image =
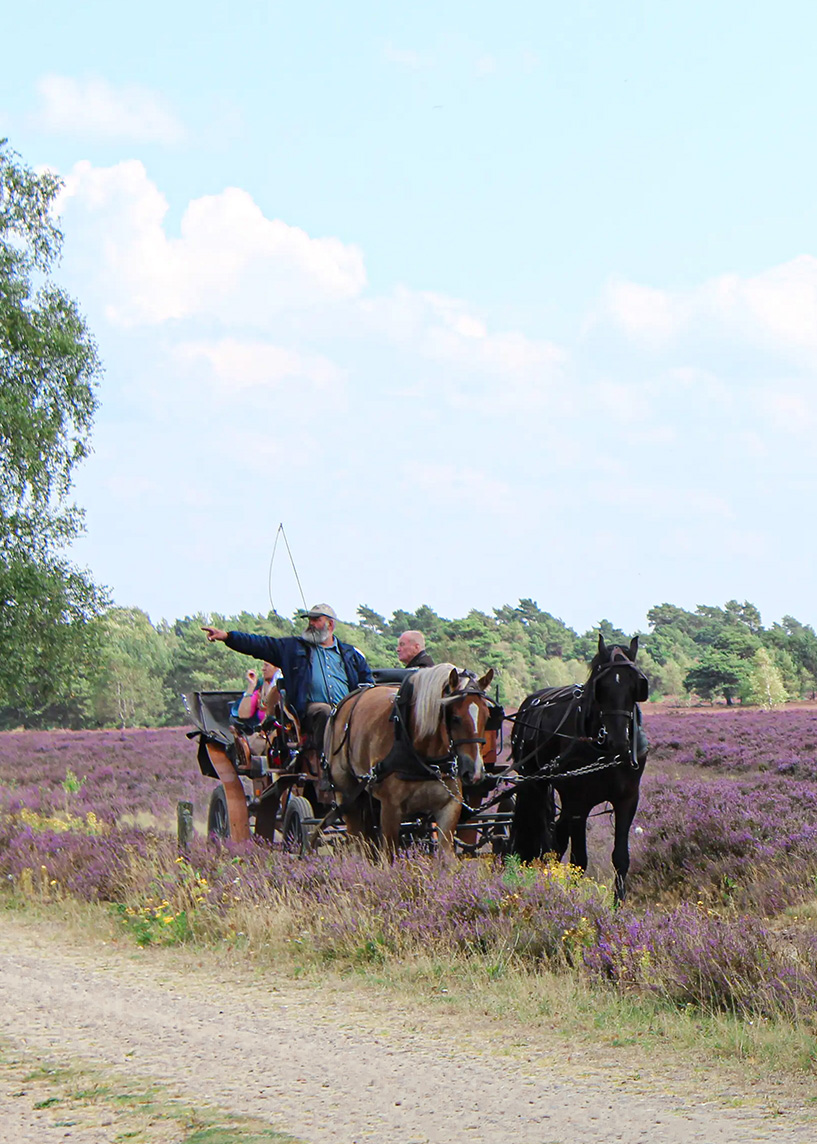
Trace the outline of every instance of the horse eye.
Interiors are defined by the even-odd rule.
[[[462,721],[461,717],[457,715],[453,715],[452,718],[452,723],[461,723]]]

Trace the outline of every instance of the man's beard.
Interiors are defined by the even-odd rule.
[[[312,627],[308,627],[302,634],[302,637],[306,642],[315,646],[319,646],[323,644],[327,634],[325,630],[317,629]]]

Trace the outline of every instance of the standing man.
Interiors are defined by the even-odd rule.
[[[308,627],[300,636],[279,638],[233,631],[228,632],[209,626],[202,627],[210,642],[220,641],[238,652],[279,665],[282,671],[288,700],[318,748],[322,747],[325,727],[332,709],[347,694],[362,684],[373,684],[373,678],[365,657],[355,647],[335,639],[334,632],[337,615],[328,604],[317,604],[303,614],[308,621]]]
[[[409,668],[429,667],[434,665],[434,661],[425,649],[425,637],[421,632],[410,630],[403,633],[399,638],[397,648],[397,655],[404,667]]]

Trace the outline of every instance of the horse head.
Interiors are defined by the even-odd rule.
[[[449,680],[450,692],[443,699],[451,750],[455,752],[459,772],[465,782],[475,784],[481,781],[485,772],[482,748],[486,743],[485,732],[491,705],[485,693],[493,678],[494,672],[490,669],[478,680],[472,673],[455,669]]]
[[[637,704],[647,699],[649,690],[647,678],[635,662],[638,648],[638,636],[633,637],[628,647],[616,644],[607,645],[600,633],[597,653],[591,664],[589,691],[597,711],[598,733],[604,740],[606,749],[616,753],[627,753],[635,758]]]
[[[453,664],[441,664],[418,672],[414,680],[413,725],[415,749],[426,758],[455,756],[459,773],[465,782],[478,783],[484,776],[484,764],[481,749],[485,742],[485,729],[491,705],[484,691],[494,677],[492,668],[479,680],[471,673],[458,670]]]

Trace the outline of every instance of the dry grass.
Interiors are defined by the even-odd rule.
[[[346,995],[389,997],[401,1011],[443,1013],[465,1028],[483,1022],[493,1044],[513,1053],[515,1046],[535,1047],[554,1055],[580,1050],[613,1050],[621,1063],[631,1058],[636,1065],[659,1056],[691,1070],[740,1066],[747,1079],[813,1076],[817,1068],[817,1029],[811,1013],[796,1022],[741,1018],[730,1014],[705,1014],[696,1009],[679,1010],[649,996],[626,995],[573,974],[566,967],[554,969],[543,964],[534,971],[510,949],[485,955],[449,951],[443,955],[415,949],[410,956],[329,962],[313,948],[302,911],[285,894],[271,893],[264,902],[236,906],[221,927],[203,922],[185,944],[150,949],[150,956],[191,974],[206,972],[208,966],[229,964],[232,972],[257,980],[273,969],[277,977],[295,980],[319,994],[334,990]],[[76,944],[101,943],[133,949],[130,937],[106,906],[66,900],[15,905],[46,926],[61,925]]]
[[[235,1115],[196,1100],[195,1106],[174,1096],[161,1085],[119,1075],[61,1055],[48,1057],[0,1042],[0,1094],[5,1095],[9,1119],[20,1120],[38,1128],[65,1128],[65,1137],[93,1130],[104,1130],[105,1138],[113,1143],[129,1140],[137,1144],[297,1144],[296,1138],[276,1132],[258,1118]]]

